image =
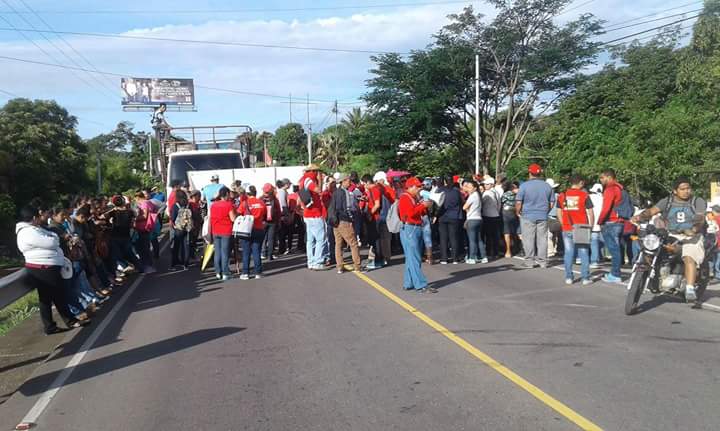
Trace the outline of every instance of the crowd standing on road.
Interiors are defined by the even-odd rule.
[[[581,285],[592,285],[591,270],[598,269],[608,255],[611,269],[602,279],[609,283],[622,283],[621,266],[633,263],[639,253],[636,225],[660,217],[668,221],[672,233],[685,241],[681,252],[686,264],[687,296],[692,299],[697,270],[706,252],[688,229],[716,234],[720,245],[720,205],[707,205],[703,199],[693,198],[688,180],[679,179],[671,196],[648,208],[636,208],[613,170],[605,170],[588,190],[586,180],[575,174],[564,181],[570,186],[563,191],[553,179],[544,178],[542,166],[530,164],[527,178],[520,182],[487,176],[432,178],[420,179],[407,172],[391,171],[360,176],[355,173],[326,175],[318,165],[310,164],[295,185],[288,178],[263,185],[261,196],[253,185],[236,181],[227,188],[214,174],[209,185],[195,191],[175,181],[167,198],[156,190],[141,190],[130,196],[80,197],[51,209],[35,207],[24,208],[16,228],[18,247],[25,257],[29,276],[40,296],[41,317],[46,334],[59,331],[51,312],[52,305],[69,328],[85,325],[130,272],[153,274],[160,250],[158,237],[167,217],[171,247],[170,271],[183,271],[212,258],[215,275],[220,281],[262,279],[264,262],[294,253],[305,253],[307,270],[324,271],[334,267],[339,275],[347,270],[363,272],[391,265],[393,254],[404,255],[403,289],[436,293],[422,271],[422,264],[450,264],[481,265],[497,259],[518,257],[530,268],[549,266],[549,257],[563,255],[565,284],[575,284],[574,265],[579,264]],[[716,277],[720,278],[720,258],[714,255],[712,265]],[[344,252],[349,251],[352,265],[345,267]],[[700,217],[703,227],[686,220]],[[365,264],[362,259],[363,249],[368,249]]]

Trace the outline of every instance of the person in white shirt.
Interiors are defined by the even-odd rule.
[[[462,209],[466,212],[466,232],[468,237],[469,251],[468,256],[465,263],[469,264],[484,263],[488,262],[486,254],[485,244],[482,237],[483,217],[482,215],[483,205],[481,193],[479,186],[476,182],[471,180],[464,183],[464,189],[468,196]]]
[[[495,182],[494,178],[487,176],[483,181],[484,191],[482,195],[482,203],[483,233],[487,256],[492,257],[497,257],[501,256],[500,244],[502,232],[501,203],[501,198],[502,194],[499,194],[495,188]]]
[[[594,218],[594,223],[591,236],[591,248],[590,269],[599,269],[604,247],[603,238],[601,232],[601,227],[597,224],[603,207],[603,186],[597,182],[590,189],[590,198],[593,204]]]

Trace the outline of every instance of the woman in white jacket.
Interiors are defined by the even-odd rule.
[[[40,227],[40,219],[38,210],[31,207],[21,209],[20,220],[16,225],[17,246],[24,256],[29,279],[38,292],[40,313],[46,335],[61,332],[53,319],[51,306],[54,304],[58,312],[66,324],[68,328],[76,328],[90,321],[79,322],[71,313],[64,298],[64,284],[61,275],[61,269],[64,264],[64,256],[60,245],[60,241],[56,234]]]

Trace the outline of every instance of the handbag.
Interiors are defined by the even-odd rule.
[[[73,278],[73,265],[71,260],[65,257],[63,258],[64,260],[63,265],[61,268],[61,276],[64,280],[68,280]]]
[[[572,235],[573,237],[573,241],[575,245],[591,245],[592,226],[584,224],[573,225]]]
[[[234,222],[232,231],[234,236],[241,239],[250,239],[254,223],[254,216],[250,213],[250,209],[246,200],[245,204],[248,215],[243,215],[236,217]]]

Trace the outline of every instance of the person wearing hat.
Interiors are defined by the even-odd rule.
[[[548,216],[548,257],[553,257],[564,249],[564,244],[561,240],[562,227],[557,214],[557,206],[553,204]],[[556,189],[560,186],[552,178],[548,178],[544,181],[553,189],[553,202],[557,202],[558,193]]]
[[[590,189],[590,197],[593,206],[594,220],[591,237],[590,269],[595,269],[599,268],[602,259],[604,246],[600,225],[597,223],[603,206],[603,186],[599,183],[595,183]]]
[[[371,216],[375,225],[374,234],[374,241],[371,247],[367,269],[376,269],[384,267],[390,259],[392,254],[391,245],[392,236],[388,229],[386,221],[388,212],[391,206],[394,202],[393,189],[386,184],[387,178],[386,172],[378,171],[373,178],[374,185],[370,190],[370,200],[372,204],[370,211]]]
[[[213,201],[217,199],[218,193],[221,188],[226,187],[219,183],[219,174],[212,174],[211,179],[211,183],[202,188],[201,192],[203,200],[207,203],[208,208],[210,208]]]
[[[482,201],[481,210],[483,222],[482,229],[486,251],[486,255],[491,258],[500,257],[501,253],[500,244],[502,233],[501,202],[502,194],[498,193],[495,187],[495,178],[486,175],[483,181],[484,192],[482,192]]]
[[[273,254],[276,234],[277,232],[281,217],[281,211],[280,204],[275,194],[275,189],[269,182],[263,185],[263,195],[261,199],[266,207],[266,215],[265,234],[263,244],[263,258],[267,260],[274,260],[275,256]]]
[[[299,183],[299,203],[303,208],[304,211],[303,216],[306,227],[306,243],[307,265],[310,270],[323,270],[327,269],[324,261],[324,250],[327,240],[327,229],[323,214],[324,210],[321,195],[322,192],[320,168],[317,164],[311,164],[305,168],[305,172]]]
[[[398,212],[399,217],[403,224],[399,233],[405,256],[405,267],[402,287],[406,290],[414,290],[421,293],[437,293],[436,289],[428,286],[427,280],[421,269],[422,245],[422,216],[426,214],[428,208],[432,205],[432,201],[419,202],[419,194],[423,184],[419,179],[412,177],[406,181],[406,191],[399,197]]]
[[[361,261],[356,232],[354,226],[354,216],[353,205],[354,198],[349,190],[352,182],[349,175],[340,173],[337,177],[337,182],[339,185],[334,191],[331,198],[332,200],[328,207],[328,224],[333,227],[335,260],[338,274],[344,273],[344,265],[343,250],[345,243],[349,246],[351,250],[354,272],[361,272]]]
[[[553,205],[554,191],[542,178],[543,169],[537,164],[531,164],[528,168],[529,179],[521,185],[516,198],[516,212],[521,220],[521,229],[526,262],[526,266],[532,268],[537,266],[547,268],[547,261],[548,215]]]

